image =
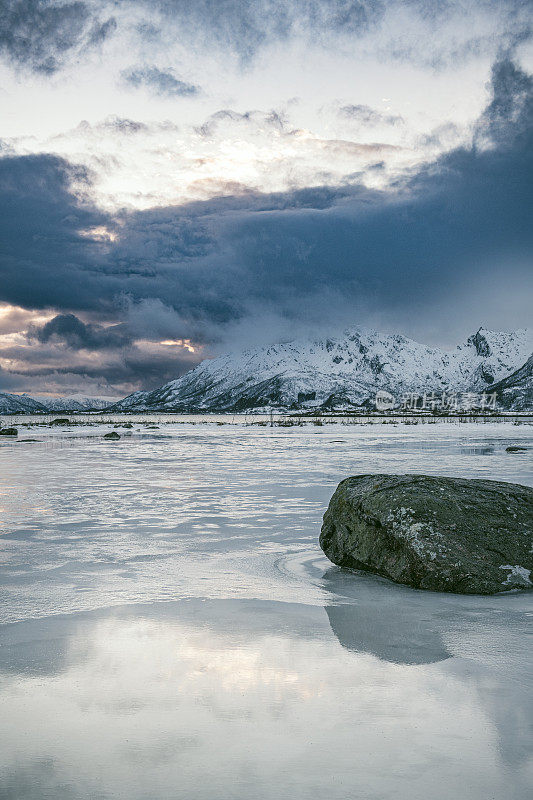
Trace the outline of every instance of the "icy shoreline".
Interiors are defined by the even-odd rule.
[[[333,568],[317,547],[322,514],[340,478],[364,472],[420,472],[495,479],[533,485],[533,429],[527,424],[344,425],[258,426],[151,422],[152,414],[110,443],[102,438],[116,423],[40,426],[22,432],[39,442],[1,442],[0,689],[0,768],[4,789],[16,798],[59,797],[67,785],[70,800],[104,797],[145,800],[146,796],[211,800],[214,785],[220,797],[307,800],[316,796],[446,800],[451,795],[476,800],[528,797],[530,716],[527,703],[531,667],[527,638],[533,599],[517,594],[461,597],[416,591],[373,576]],[[529,448],[509,454],[509,445]]]

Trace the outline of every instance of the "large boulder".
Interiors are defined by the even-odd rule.
[[[331,561],[339,566],[369,571],[415,588],[470,594],[491,594],[512,589],[533,589],[529,574],[533,567],[533,489],[515,484],[484,480],[474,480],[413,475],[362,475],[345,479],[338,486],[325,513],[319,544]]]

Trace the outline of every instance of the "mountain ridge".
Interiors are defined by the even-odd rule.
[[[254,410],[314,410],[361,408],[374,409],[377,391],[390,395],[396,407],[406,395],[454,393],[494,394],[499,408],[511,411],[533,410],[533,331],[526,329],[505,333],[480,328],[452,351],[426,346],[400,334],[381,334],[376,331],[352,327],[339,334],[321,338],[307,338],[250,349],[205,360],[181,377],[151,391],[138,391],[118,401],[112,398],[88,397],[80,394],[57,398],[0,393],[0,414],[15,414],[96,411],[244,412]]]
[[[510,375],[506,377],[493,386],[492,390],[496,395],[497,401],[499,406],[505,409],[520,411],[526,411],[533,408],[533,355],[531,355],[524,365]]]
[[[79,394],[55,398],[48,398],[37,395],[33,397],[26,394],[19,395],[0,392],[0,415],[34,413],[74,412],[104,410],[118,402],[116,398],[91,397]]]
[[[343,334],[319,339],[304,339],[251,349],[206,360],[184,375],[155,390],[134,393],[113,406],[111,410],[151,410],[191,412],[264,410],[271,409],[369,407],[379,390],[388,392],[397,400],[405,393],[446,392],[482,393],[520,368],[527,360],[533,349],[533,334],[528,328],[505,334],[480,328],[464,343],[449,351],[423,345],[399,334],[381,334],[372,330],[349,328]]]

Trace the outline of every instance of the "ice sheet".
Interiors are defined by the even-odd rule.
[[[0,794],[4,798],[211,798],[406,798],[517,799],[528,798],[531,776],[530,647],[526,639],[533,610],[531,595],[516,594],[487,598],[417,592],[372,576],[346,572],[330,565],[317,546],[321,517],[339,479],[365,472],[419,472],[533,483],[532,450],[507,454],[510,443],[533,447],[533,428],[509,424],[335,425],[276,428],[243,425],[161,423],[157,430],[137,423],[114,443],[102,438],[114,425],[20,429],[19,437],[39,440],[0,443],[1,566],[0,695]]]

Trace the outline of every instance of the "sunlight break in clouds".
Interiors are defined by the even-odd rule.
[[[528,3],[473,1],[441,4],[328,0],[210,3],[83,0],[70,5],[60,0],[8,0],[0,29],[0,68],[3,115],[0,137],[0,204],[2,232],[0,300],[25,312],[0,343],[0,388],[69,387],[95,382],[118,395],[133,388],[152,388],[188,369],[199,358],[248,344],[247,329],[256,343],[273,342],[294,330],[324,330],[338,324],[375,324],[436,343],[456,342],[484,323],[510,328],[530,322],[525,303],[529,265],[527,224],[532,49]],[[46,341],[27,334],[57,317],[62,321]],[[505,307],[496,299],[505,290]]]

